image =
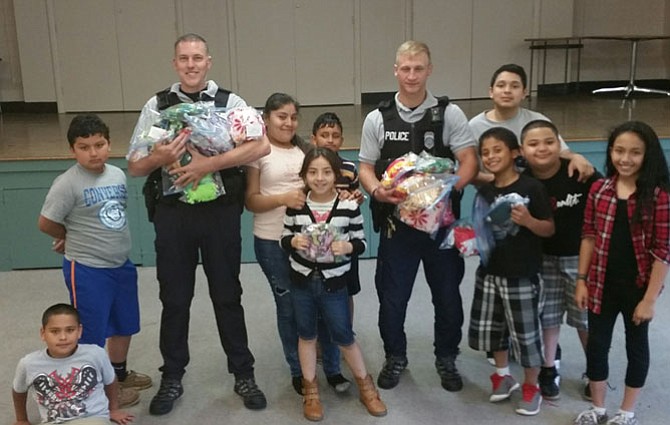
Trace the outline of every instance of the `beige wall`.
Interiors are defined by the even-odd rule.
[[[10,101],[23,100],[23,96],[21,80],[21,72],[19,58],[19,50],[16,38],[16,27],[12,0],[0,0],[0,57],[3,61],[0,61],[0,101]]]
[[[437,94],[447,94],[453,98],[485,97],[491,72],[502,63],[516,62],[529,67],[529,50],[524,38],[583,34],[669,34],[670,0],[647,0],[642,4],[625,0],[391,0],[142,0],[0,0],[0,58],[0,100],[57,101],[61,111],[94,110],[137,110],[150,94],[175,80],[170,63],[174,37],[191,30],[207,37],[214,61],[211,77],[258,106],[274,90],[296,94],[304,104],[358,103],[361,93],[394,91],[396,86],[392,70],[395,48],[408,37],[427,41],[431,47],[435,69],[429,88]],[[629,44],[615,41],[588,42],[582,54],[581,80],[605,80],[626,79],[628,72]],[[667,78],[670,74],[670,42],[641,42],[638,78]],[[549,52],[547,82],[563,81],[563,52]]]
[[[649,35],[670,34],[667,22],[670,17],[668,13],[670,0],[625,1],[599,0],[575,0],[575,35]],[[623,41],[595,41],[591,40],[586,42],[582,57],[582,80],[588,81],[611,80],[626,80],[629,76],[630,52],[630,43]],[[638,44],[637,78],[642,79],[668,78],[667,54],[670,41],[646,41]]]

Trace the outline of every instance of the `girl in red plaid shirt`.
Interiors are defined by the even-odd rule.
[[[670,262],[670,182],[668,168],[659,140],[652,128],[643,122],[629,121],[615,128],[609,138],[607,147],[606,178],[593,183],[589,194],[584,215],[575,300],[582,310],[588,307],[589,335],[587,350],[587,373],[590,383],[593,405],[577,416],[576,424],[637,424],[634,408],[641,389],[644,385],[649,367],[648,325],[654,315],[655,302],[661,292]],[[626,338],[627,365],[624,395],[619,411],[608,420],[605,405],[605,396],[609,369],[608,356],[614,326],[619,312],[623,316]]]

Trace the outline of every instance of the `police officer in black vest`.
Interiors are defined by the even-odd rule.
[[[155,227],[156,266],[163,309],[160,327],[160,350],[163,358],[161,387],[150,403],[150,414],[161,415],[170,412],[183,391],[181,381],[189,360],[188,336],[190,307],[194,292],[196,268],[200,257],[207,278],[221,343],[228,359],[228,371],[235,376],[234,391],[243,398],[245,406],[250,409],[263,409],[266,405],[265,396],[256,385],[254,375],[254,358],[249,349],[243,308],[241,304],[242,289],[239,279],[241,259],[241,236],[240,231],[244,189],[244,175],[239,167],[269,153],[270,149],[268,139],[243,144],[231,151],[210,157],[205,157],[186,145],[188,134],[181,134],[172,141],[154,146],[152,150],[134,150],[132,141],[128,169],[132,176],[148,176],[144,191],[150,218]],[[143,120],[172,105],[200,101],[214,101],[217,106],[230,107],[246,106],[245,101],[235,94],[219,88],[214,82],[205,78],[212,64],[206,41],[198,34],[186,34],[176,40],[173,64],[180,81],[149,99],[143,109],[133,136],[133,142],[140,136]],[[179,160],[188,150],[193,160],[187,165],[172,171],[180,175],[175,184],[182,187],[191,183],[196,185],[207,173],[220,172],[227,193],[213,201],[191,205],[178,200],[178,196],[164,196],[162,189],[163,167]]]
[[[430,288],[435,312],[434,335],[436,366],[443,387],[448,391],[459,391],[464,384],[455,364],[462,335],[463,311],[459,288],[464,272],[464,262],[455,249],[439,250],[441,238],[431,239],[430,235],[405,225],[393,216],[393,209],[402,199],[380,185],[380,176],[390,161],[410,151],[418,152],[425,150],[437,156],[454,158],[458,163],[457,195],[451,198],[455,214],[459,212],[460,190],[474,178],[478,171],[478,162],[475,148],[476,142],[463,111],[445,98],[435,98],[425,87],[432,70],[429,47],[422,42],[406,41],[397,50],[394,70],[399,89],[392,101],[383,103],[366,117],[363,127],[360,154],[360,181],[371,197],[375,230],[380,231],[380,239],[375,280],[380,305],[379,326],[386,356],[386,360],[378,378],[378,386],[385,389],[394,388],[399,382],[400,374],[408,366],[407,345],[404,325],[407,308],[419,265],[423,263],[426,280]]]

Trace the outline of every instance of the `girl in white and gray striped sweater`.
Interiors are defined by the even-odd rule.
[[[320,402],[316,380],[317,332],[318,317],[322,316],[334,343],[338,345],[359,386],[361,400],[371,415],[383,416],[387,411],[365,366],[360,348],[354,337],[349,309],[346,274],[350,269],[351,254],[361,254],[366,247],[362,216],[357,202],[350,200],[339,200],[335,182],[340,173],[340,161],[337,155],[325,148],[316,148],[306,153],[300,173],[307,187],[306,204],[299,210],[288,208],[284,220],[284,229],[280,243],[290,254],[292,288],[291,293],[299,336],[298,352],[303,376],[304,414],[307,419],[320,421],[323,417],[323,409]]]

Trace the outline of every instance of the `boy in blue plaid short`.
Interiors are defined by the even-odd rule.
[[[486,264],[481,264],[477,269],[468,338],[470,347],[482,351],[493,351],[497,371],[491,375],[492,391],[489,400],[493,403],[507,399],[520,386],[510,374],[508,359],[510,341],[520,364],[524,369],[523,394],[515,412],[522,415],[536,415],[540,412],[541,396],[537,378],[542,364],[542,346],[539,316],[542,285],[539,273],[541,265],[541,237],[548,237],[555,233],[548,196],[542,184],[533,178],[519,173],[515,167],[515,159],[520,153],[517,137],[510,130],[500,127],[495,127],[484,132],[480,138],[479,151],[483,165],[494,177],[494,181],[479,187],[478,195],[490,204],[501,197],[515,194],[528,200],[527,204],[513,203],[503,227],[493,226],[495,245]]]
[[[543,398],[553,400],[558,399],[560,395],[556,356],[560,327],[565,315],[567,324],[576,329],[584,351],[588,337],[587,312],[579,309],[574,300],[581,235],[581,228],[587,196],[592,183],[602,177],[597,171],[585,181],[581,182],[578,173],[568,176],[568,161],[560,158],[560,141],[558,130],[553,123],[546,120],[534,120],[525,125],[521,133],[521,149],[529,167],[523,173],[538,179],[545,187],[549,195],[553,212],[556,230],[553,236],[543,239],[542,249],[543,253],[542,273],[544,301],[540,317],[544,344],[544,363],[539,376],[539,382]],[[590,393],[586,384],[583,396],[590,400]]]

